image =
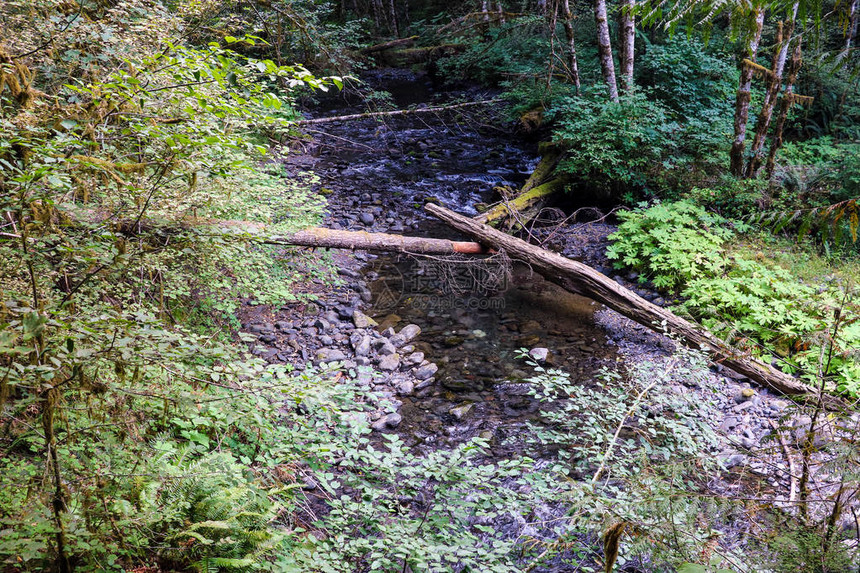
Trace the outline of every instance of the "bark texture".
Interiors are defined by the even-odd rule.
[[[574,18],[570,6],[569,0],[561,0],[561,7],[563,14],[563,25],[568,45],[567,71],[569,79],[575,86],[578,94],[580,91],[580,80],[575,40],[574,25]]]
[[[772,176],[775,165],[775,157],[782,145],[783,141],[783,133],[789,110],[794,102],[793,86],[802,63],[802,57],[801,42],[798,41],[793,53],[783,95],[781,99],[780,108],[777,121],[775,127],[774,138],[769,151],[766,163],[766,172],[769,178]]]
[[[619,97],[611,45],[610,35],[607,17],[607,11],[606,0],[595,0],[593,5],[597,30],[598,52],[603,77],[609,91],[609,96],[611,101],[618,101]]]
[[[751,95],[751,85],[754,69],[747,65],[742,65],[740,79],[736,99],[734,122],[734,138],[730,154],[731,165],[730,169],[732,174],[739,177],[743,175],[744,167],[744,155],[747,120],[748,120]],[[747,60],[755,61],[761,37],[764,18],[764,9],[759,6],[754,13],[753,29],[750,35],[746,51]]]
[[[504,251],[512,258],[522,261],[549,280],[572,292],[589,297],[647,327],[659,332],[665,328],[689,346],[706,350],[715,361],[757,382],[784,394],[802,397],[816,395],[817,391],[769,365],[738,352],[707,331],[648,301],[585,264],[564,257],[506,234],[479,222],[434,204],[427,204],[426,210],[456,229],[477,239],[488,247]],[[842,402],[837,398],[825,395],[824,400],[831,407],[843,407]]]
[[[633,85],[634,62],[635,48],[635,17],[633,13],[636,0],[624,0],[619,17],[620,21],[620,25],[621,45],[619,58],[622,89],[625,91],[629,90]]]
[[[762,165],[764,157],[764,145],[782,82],[783,75],[794,29],[796,17],[799,7],[799,0],[793,4],[789,18],[785,24],[781,23],[778,25],[777,40],[771,72],[768,77],[767,88],[759,115],[757,119],[754,138],[751,148],[751,155],[746,172],[747,177],[755,177]]]

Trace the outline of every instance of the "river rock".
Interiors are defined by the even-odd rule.
[[[383,338],[379,338],[372,341],[371,345],[374,350],[381,356],[385,356],[393,354],[398,351],[393,344],[387,339]]]
[[[419,352],[413,352],[407,356],[403,361],[405,365],[410,366],[414,366],[420,364],[424,361],[424,356],[425,356],[423,352],[417,351]],[[406,352],[406,346],[400,350]]]
[[[415,389],[415,384],[409,380],[405,380],[398,383],[395,388],[397,393],[400,395],[411,395]]]
[[[467,403],[452,408],[447,412],[456,419],[461,420],[468,415],[473,407],[473,403]]]
[[[354,338],[353,346],[356,356],[361,357],[366,357],[370,353],[371,345],[371,341],[370,336],[366,335],[362,335]]]
[[[532,349],[528,352],[530,357],[537,362],[542,362],[546,360],[549,354],[549,349],[541,347],[537,347]]]
[[[428,362],[428,363],[423,365],[419,367],[415,370],[414,375],[418,380],[425,380],[435,375],[438,370],[438,366],[436,364]]]
[[[321,348],[316,352],[316,356],[317,360],[321,363],[329,362],[342,361],[346,359],[345,354],[340,350],[332,348]]]
[[[399,367],[400,363],[400,357],[397,353],[393,353],[382,357],[378,364],[379,369],[385,371],[394,371]]]
[[[396,428],[402,421],[402,416],[395,412],[393,412],[381,417],[371,424],[371,428],[376,431],[381,431],[387,428]]]
[[[359,310],[355,308],[352,312],[352,318],[354,325],[358,328],[362,328],[375,327],[378,323],[374,320]]]
[[[398,333],[390,337],[391,342],[397,347],[402,346],[416,338],[421,332],[420,326],[413,324],[409,324],[401,329]]]
[[[745,402],[752,400],[756,395],[755,389],[750,388],[742,388],[735,394],[734,398],[735,402],[739,404]]]

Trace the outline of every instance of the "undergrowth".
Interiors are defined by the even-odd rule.
[[[855,395],[860,394],[860,309],[856,304],[856,282],[832,275],[798,278],[762,251],[731,247],[726,243],[750,228],[713,215],[689,202],[674,202],[620,214],[622,221],[606,254],[618,268],[633,268],[640,273],[639,280],[679,295],[685,300],[678,309],[702,321],[705,327],[756,356],[778,355],[782,369],[814,379],[822,348],[830,348],[828,335],[835,320],[842,322],[838,339],[833,341],[833,359],[825,376],[832,377],[833,389]]]

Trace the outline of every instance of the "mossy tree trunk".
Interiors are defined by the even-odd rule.
[[[734,119],[734,138],[730,154],[730,169],[732,174],[738,177],[743,176],[744,166],[744,155],[746,130],[751,97],[751,84],[755,69],[751,66],[742,63],[739,85],[737,92]],[[761,37],[764,19],[764,8],[760,6],[753,11],[752,28],[749,35],[745,58],[753,62],[755,61]]]

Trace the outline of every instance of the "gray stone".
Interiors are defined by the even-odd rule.
[[[346,359],[345,354],[340,350],[332,348],[320,348],[316,353],[316,357],[319,362],[327,362],[342,361]]]
[[[467,403],[452,408],[447,412],[456,419],[461,420],[468,415],[473,407],[473,403]]]
[[[409,324],[401,329],[398,333],[393,335],[390,339],[393,344],[398,347],[402,346],[416,338],[421,332],[420,326],[413,324]]]
[[[370,225],[374,223],[375,217],[372,213],[367,212],[363,212],[359,214],[359,218],[362,223],[366,225]]]
[[[399,368],[400,362],[400,356],[396,353],[385,356],[379,361],[378,366],[380,370],[387,371],[393,371]]]
[[[418,390],[422,390],[431,386],[435,382],[435,378],[432,377],[422,381],[415,385],[415,389]]]
[[[327,335],[323,335],[319,337],[319,339],[321,344],[328,346],[332,345],[334,342],[333,338]]]
[[[375,327],[378,323],[374,320],[359,310],[355,309],[352,313],[352,318],[354,325],[358,328],[362,328]]]
[[[549,354],[549,349],[541,347],[537,347],[532,349],[528,352],[530,357],[537,362],[542,362],[546,360]]]
[[[394,353],[398,351],[393,344],[387,339],[381,338],[373,341],[371,345],[376,351],[380,356],[386,356]]]
[[[422,363],[424,359],[424,353],[419,351],[420,352],[413,352],[407,356],[404,360],[404,364],[408,366],[412,366],[417,365]],[[407,347],[405,347],[400,350],[407,352]]]
[[[743,412],[753,407],[754,403],[751,401],[747,401],[735,405],[732,409],[736,412]]]
[[[404,380],[406,381],[402,381],[396,385],[396,392],[400,395],[410,395],[414,392],[415,386],[413,382],[408,380]]]
[[[356,356],[360,357],[364,357],[369,355],[370,351],[371,340],[369,336],[365,335],[363,336],[357,337],[358,339],[353,345]]]
[[[247,331],[254,334],[271,333],[274,329],[273,325],[266,323],[254,323],[247,326]]]
[[[396,428],[402,421],[402,416],[395,412],[381,417],[370,425],[372,429],[378,431],[388,428]]]
[[[415,370],[414,375],[418,380],[425,380],[435,375],[438,370],[438,366],[436,364],[428,362],[428,363],[423,365],[419,367]]]

